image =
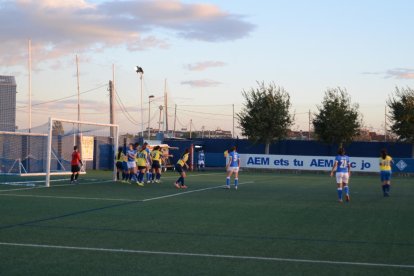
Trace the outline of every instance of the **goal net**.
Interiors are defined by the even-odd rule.
[[[48,123],[32,129],[31,133],[5,132],[0,132],[0,183],[13,185],[17,183],[33,182],[35,176],[37,181],[50,187],[51,176],[58,175],[66,175],[71,174],[71,162],[74,146],[78,147],[83,163],[81,167],[81,174],[94,170],[107,170],[115,172],[114,158],[116,147],[118,143],[118,126],[109,124],[100,124],[91,122],[75,121],[51,118]],[[31,180],[21,181],[30,176],[32,176]],[[39,180],[42,175],[47,177]]]

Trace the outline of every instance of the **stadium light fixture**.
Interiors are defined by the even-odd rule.
[[[144,129],[143,112],[143,76],[144,72],[142,67],[138,66],[135,66],[135,70],[136,72],[140,77],[140,94],[141,101],[140,105],[141,109],[141,134],[143,140],[144,138]]]

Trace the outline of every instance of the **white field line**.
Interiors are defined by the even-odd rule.
[[[81,185],[81,186],[85,185],[89,185],[93,184],[102,183],[113,182],[113,180],[106,180],[102,181],[94,181],[86,183],[78,184],[62,184],[54,185],[50,187],[42,186],[31,187],[25,188],[10,189],[4,190],[0,190],[0,193],[10,192],[15,191],[30,190],[37,189],[52,188],[59,187],[72,186],[76,186]]]
[[[184,192],[171,194],[157,197],[145,199],[142,200],[142,202],[146,202],[155,200],[167,198],[171,197],[180,196],[186,194],[188,194],[198,192],[215,189],[219,188],[223,188],[226,186],[224,185],[218,185],[220,186],[216,186],[205,188],[194,190],[189,190]],[[239,183],[239,185],[249,184],[250,183],[255,183],[252,181],[247,182]]]
[[[101,248],[54,245],[41,244],[19,243],[14,243],[0,242],[0,246],[21,247],[32,248],[55,249],[79,251],[107,252],[110,253],[137,254],[150,255],[173,256],[195,257],[206,258],[228,259],[260,261],[279,262],[309,263],[314,264],[342,265],[357,266],[379,267],[396,268],[414,269],[414,265],[408,264],[395,264],[375,263],[361,262],[339,261],[308,259],[283,258],[273,257],[250,256],[236,255],[213,254],[180,252],[160,251],[139,250],[129,249]]]
[[[0,196],[19,197],[41,198],[64,199],[88,200],[113,201],[135,202],[144,202],[156,200],[166,198],[178,196],[191,193],[200,192],[213,189],[222,188],[226,185],[219,185],[221,186],[216,186],[205,188],[193,190],[188,190],[184,192],[179,192],[172,194],[157,197],[144,199],[142,200],[136,199],[114,198],[106,198],[86,197],[82,197],[60,196],[37,195],[24,194],[0,194]],[[239,183],[239,185],[249,184],[250,183],[255,183],[251,181],[252,182],[247,182]]]
[[[17,191],[28,190],[46,188],[64,187],[67,186],[75,186],[72,184],[63,184],[59,185],[54,185],[50,187],[43,186],[20,188],[4,190],[0,190],[0,193],[6,192]],[[107,180],[103,181],[98,181],[86,183],[79,184],[82,185],[86,185],[100,183],[115,182],[112,180]],[[222,174],[220,173],[210,173],[208,174],[203,174],[189,175],[186,177],[194,177],[210,175],[217,174]],[[163,179],[177,178],[175,177],[172,176],[168,177],[163,177]],[[65,181],[65,179],[59,179],[57,180],[50,180],[53,181]],[[25,183],[32,183],[36,181],[31,181],[27,182]],[[90,179],[93,180],[97,180],[95,179]],[[43,182],[45,181],[41,181],[39,182]],[[66,179],[66,180],[70,181],[67,179]]]

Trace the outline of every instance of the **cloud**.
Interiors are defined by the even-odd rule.
[[[390,69],[386,71],[382,72],[365,72],[362,74],[373,75],[382,75],[384,79],[385,78],[405,79],[414,79],[414,69],[404,68],[397,68],[393,69]]]
[[[33,62],[57,59],[69,54],[102,51],[106,48],[124,46],[131,51],[138,51],[154,48],[167,49],[169,44],[167,37],[178,37],[190,40],[196,40],[213,42],[230,41],[243,38],[249,35],[255,28],[253,24],[248,22],[244,16],[227,12],[215,5],[209,4],[187,3],[177,0],[128,0],[124,1],[110,0],[102,2],[89,2],[89,0],[16,0],[12,1],[1,1],[0,6],[0,26],[3,26],[0,36],[0,64],[9,66],[25,64],[27,59],[27,39],[32,39]]]
[[[190,71],[204,71],[207,69],[215,67],[222,67],[226,65],[226,63],[219,61],[203,61],[205,62],[200,62],[192,64],[188,64],[184,66],[184,67]]]
[[[203,79],[201,80],[193,80],[183,81],[182,80],[181,85],[188,85],[194,88],[201,88],[212,87],[216,87],[220,85],[222,83],[214,80]]]

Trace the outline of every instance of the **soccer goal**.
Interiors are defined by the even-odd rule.
[[[116,174],[114,158],[118,141],[119,129],[118,125],[104,124],[89,122],[50,118],[48,123],[31,129],[31,133],[7,132],[0,132],[0,174],[2,177],[0,183],[14,185],[17,183],[44,183],[49,188],[51,181],[51,176],[61,176],[71,174],[71,161],[74,146],[78,147],[83,163],[80,174],[84,174],[93,170],[105,170],[113,171],[113,178],[115,179]],[[31,180],[25,181],[18,178],[20,176],[29,179],[25,177],[37,177],[35,181]],[[40,176],[46,176],[46,179],[40,180]]]

